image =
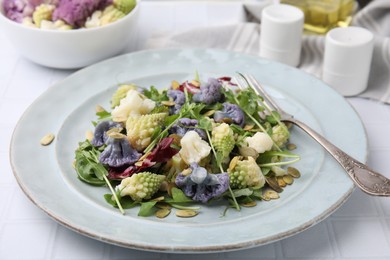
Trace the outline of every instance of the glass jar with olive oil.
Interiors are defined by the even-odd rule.
[[[304,12],[305,18],[304,24],[304,28],[306,32],[310,32],[318,34],[324,34],[334,27],[344,27],[349,25],[351,21],[351,16],[355,7],[355,0],[280,0],[280,3],[288,4],[293,5],[299,8]]]

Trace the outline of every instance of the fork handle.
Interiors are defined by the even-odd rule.
[[[390,180],[378,173],[374,171],[362,163],[353,158],[337,147],[326,139],[321,135],[311,128],[304,123],[300,121],[293,118],[283,120],[286,122],[290,122],[299,127],[303,130],[308,134],[326,149],[328,153],[334,157],[337,161],[345,170],[357,186],[362,190],[367,193],[371,195],[378,196],[390,196]]]

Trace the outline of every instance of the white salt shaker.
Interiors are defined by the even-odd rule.
[[[274,4],[268,6],[263,9],[261,19],[260,51],[260,56],[266,58],[287,64],[291,66],[297,66],[300,61],[304,16],[303,12],[298,8],[290,5],[282,4]]]
[[[374,38],[373,34],[366,29],[359,27],[345,27],[343,28],[335,28],[328,32],[326,36],[324,57],[322,77],[323,81],[327,83],[342,95],[347,96],[351,96],[356,95],[364,91],[367,87],[372,57]]]

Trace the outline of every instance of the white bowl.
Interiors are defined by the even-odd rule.
[[[98,28],[78,29],[65,31],[49,30],[28,27],[13,21],[5,17],[3,7],[2,0],[0,0],[0,25],[3,31],[8,37],[15,47],[23,56],[32,61],[41,65],[54,68],[69,69],[80,68],[114,56],[119,54],[125,49],[130,50],[135,47],[134,35],[136,31],[137,27],[139,12],[139,0],[135,8],[128,14],[124,17],[110,24]]]

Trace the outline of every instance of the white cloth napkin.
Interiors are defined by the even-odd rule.
[[[246,11],[247,15],[247,22],[228,25],[208,27],[202,27],[171,35],[156,35],[147,42],[147,48],[178,47],[190,47],[217,48],[258,55],[259,53],[261,10],[267,5],[272,3],[272,0],[244,2],[243,7]],[[375,0],[362,9],[357,11],[353,18],[352,25],[369,29],[375,36],[375,43],[368,85],[366,90],[357,96],[373,99],[390,104],[390,1],[386,0]],[[301,61],[298,67],[302,70],[321,78],[325,36],[309,35],[303,35],[303,39]]]

